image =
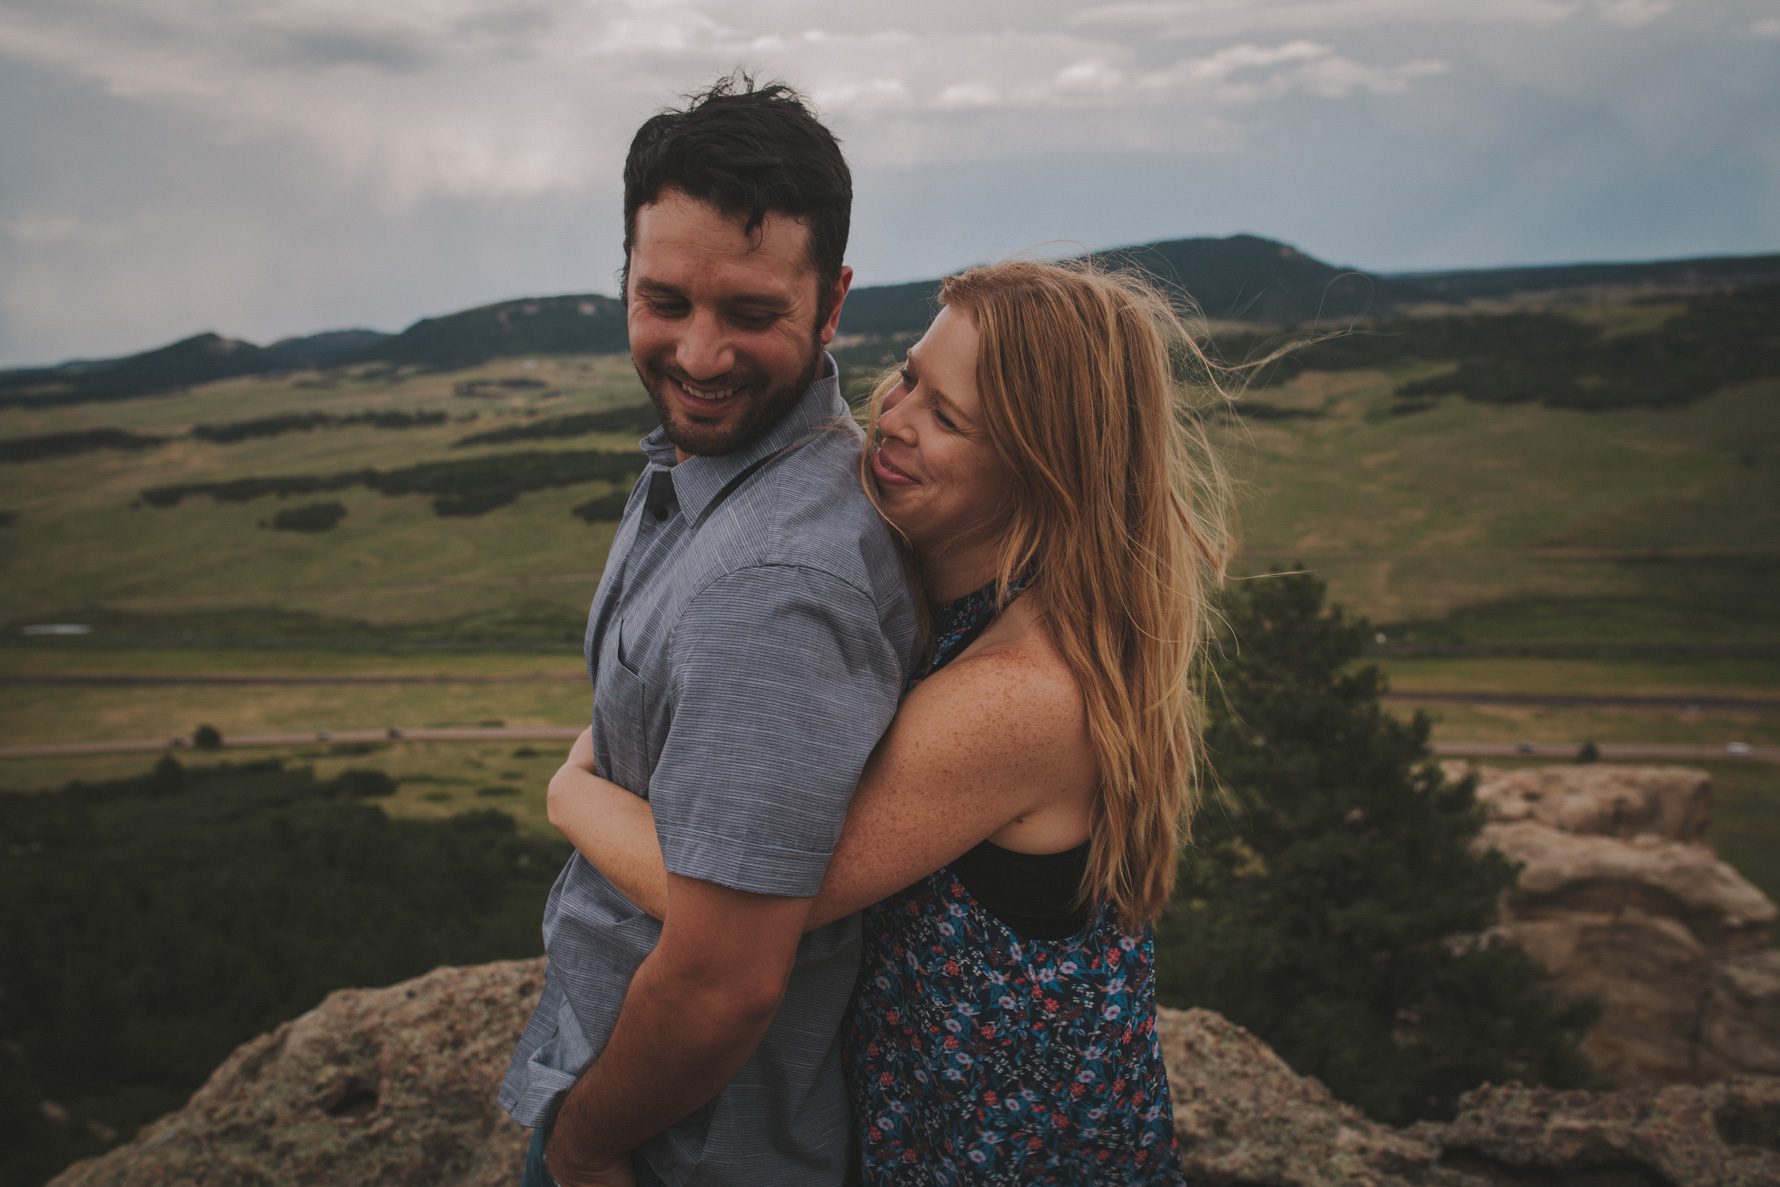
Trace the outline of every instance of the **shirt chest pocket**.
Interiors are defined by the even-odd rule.
[[[657,751],[649,726],[651,715],[649,684],[636,666],[643,658],[640,647],[626,645],[622,619],[614,625],[614,639],[600,665],[593,704],[594,735],[601,772],[615,782],[638,794],[646,795]]]

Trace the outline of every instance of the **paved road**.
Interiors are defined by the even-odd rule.
[[[285,748],[323,743],[381,742],[393,739],[415,741],[545,741],[566,744],[578,735],[579,727],[484,727],[314,731],[293,733],[234,734],[223,737],[223,749]],[[1780,765],[1780,746],[1751,746],[1746,754],[1730,754],[1724,746],[1648,743],[1598,743],[1601,759],[1611,761],[1755,761]],[[14,758],[161,751],[190,748],[190,741],[184,737],[90,742],[76,742],[0,747],[0,758]],[[1445,757],[1487,757],[1520,756],[1573,759],[1582,743],[1446,742],[1433,742],[1434,754]]]
[[[580,727],[467,727],[363,730],[342,730],[224,735],[222,749],[261,748],[284,748],[321,743],[379,742],[394,739],[424,741],[551,741],[570,742],[580,733]],[[188,737],[60,743],[0,747],[0,758],[43,757],[67,755],[140,752],[192,749]]]
[[[1660,709],[1735,709],[1780,710],[1780,698],[1748,696],[1648,694],[1540,694],[1496,693],[1458,690],[1393,691],[1383,695],[1386,701],[1463,703],[1557,707],[1653,708]]]
[[[0,675],[0,686],[148,687],[171,686],[353,686],[532,683],[539,682],[586,682],[585,670],[571,669],[560,673],[360,675],[344,674],[316,675],[189,675],[109,674]]]
[[[1745,753],[1732,754],[1723,746],[1651,743],[1605,743],[1596,744],[1601,759],[1607,761],[1755,761],[1780,764],[1780,746],[1750,746]],[[1516,756],[1546,757],[1567,760],[1574,759],[1582,743],[1576,742],[1547,743],[1507,742],[1436,742],[1431,743],[1434,754],[1445,757],[1493,757]]]
[[[578,667],[556,672],[497,674],[403,674],[237,675],[225,674],[179,675],[141,674],[0,674],[0,686],[151,687],[190,686],[347,686],[538,683],[584,682],[587,676]],[[1563,707],[1780,710],[1780,697],[1659,694],[1534,694],[1483,692],[1466,690],[1389,691],[1384,700],[1420,703],[1457,703]]]

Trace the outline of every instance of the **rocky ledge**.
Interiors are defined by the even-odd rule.
[[[1498,932],[1545,966],[1560,996],[1595,999],[1602,1008],[1582,1050],[1603,1080],[1621,1086],[1702,1083],[1737,1074],[1780,1075],[1780,951],[1768,946],[1776,905],[1717,855],[1704,836],[1710,813],[1710,777],[1700,769],[1591,764],[1502,770],[1478,767],[1478,799],[1490,817],[1476,843],[1500,850],[1521,867],[1516,884],[1504,898]],[[1449,776],[1470,772],[1464,764],[1448,764]]]
[[[212,1183],[256,1187],[364,1182],[396,1187],[512,1187],[526,1136],[494,1103],[511,1047],[541,987],[542,960],[442,969],[386,989],[337,991],[311,1012],[239,1048],[181,1110],[154,1123],[124,1147],[68,1168],[52,1187],[166,1187]],[[1296,1075],[1261,1041],[1213,1012],[1164,1010],[1164,1038],[1179,1132],[1191,1182],[1200,1187],[1755,1187],[1780,1183],[1780,1079],[1755,1076],[1691,1086],[1597,1094],[1486,1086],[1465,1096],[1457,1120],[1396,1129],[1374,1123],[1335,1099],[1315,1080]]]

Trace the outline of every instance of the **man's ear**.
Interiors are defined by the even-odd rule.
[[[841,310],[853,278],[853,269],[849,266],[842,265],[836,283],[827,295],[830,299],[831,303],[827,317],[819,332],[819,339],[823,346],[830,344],[837,331]]]

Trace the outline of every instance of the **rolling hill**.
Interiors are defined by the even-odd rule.
[[[1246,234],[1222,238],[1188,238],[1093,252],[1092,259],[1109,266],[1137,268],[1194,304],[1207,318],[1273,327],[1383,316],[1421,303],[1447,304],[1601,286],[1672,291],[1706,291],[1780,282],[1780,255],[1466,270],[1392,275],[1335,266],[1272,239]],[[597,293],[513,299],[420,320],[396,335],[355,328],[286,339],[265,347],[207,332],[149,351],[117,358],[73,361],[56,366],[0,371],[0,406],[34,407],[134,398],[231,377],[276,374],[307,368],[374,362],[442,369],[467,367],[498,358],[616,352],[626,348],[622,302]],[[900,335],[919,331],[931,317],[938,281],[855,287],[847,302],[842,329],[849,335]]]

